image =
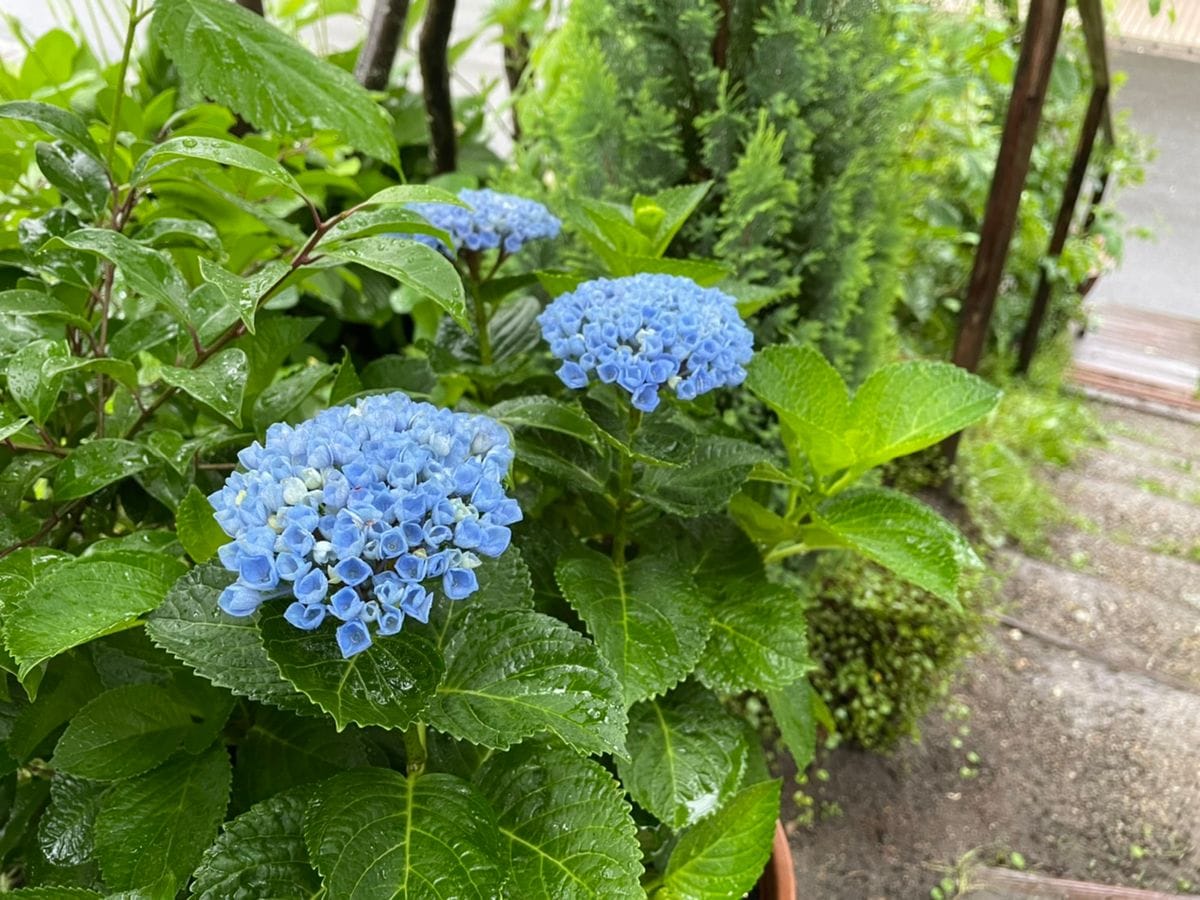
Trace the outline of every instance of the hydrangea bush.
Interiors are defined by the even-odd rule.
[[[31,897],[432,897],[732,897],[750,890],[767,860],[779,810],[780,784],[766,772],[757,735],[734,711],[748,693],[765,695],[801,768],[812,754],[814,731],[803,598],[773,575],[792,558],[823,546],[851,548],[950,601],[966,552],[953,528],[912,499],[861,481],[877,464],[934,442],[989,409],[995,392],[952,367],[913,362],[880,369],[851,394],[818,352],[793,345],[757,348],[711,265],[664,258],[693,196],[630,212],[590,206],[610,272],[528,272],[517,244],[554,232],[543,210],[493,196],[473,203],[429,186],[395,185],[355,198],[333,191],[358,151],[397,164],[388,117],[341,70],[315,59],[258,17],[225,0],[157,0],[151,27],[187,90],[157,82],[153,66],[101,116],[29,99],[0,105],[7,151],[39,180],[4,199],[17,211],[0,269],[4,395],[0,401],[0,740],[3,884],[33,886]],[[389,280],[413,341],[400,356],[327,356],[309,339],[348,283],[369,294],[372,276]],[[786,441],[778,448],[747,439],[722,412],[746,388],[776,412]],[[288,83],[262,87],[256,75],[281,58],[305,97],[297,106]],[[228,47],[229,66],[204,66],[194,46]],[[237,113],[259,131],[239,141],[228,135]],[[337,131],[348,144],[329,148],[311,120]],[[454,256],[397,233],[437,238]],[[174,109],[189,94],[215,102]],[[21,92],[45,95],[35,77]]]

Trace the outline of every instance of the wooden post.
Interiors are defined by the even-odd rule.
[[[367,90],[383,90],[387,88],[390,74],[408,13],[409,0],[376,0],[366,37],[355,65],[355,77]]]
[[[1016,221],[1019,202],[1026,178],[1065,10],[1066,0],[1031,0],[995,170],[980,233],[980,238],[968,287],[953,355],[956,364],[972,372],[976,370],[987,340],[996,296]],[[957,451],[958,436],[954,434],[943,445],[948,460],[953,461]]]
[[[429,0],[419,41],[419,58],[427,120],[430,131],[430,154],[436,175],[453,171],[456,167],[456,137],[449,78],[449,67],[447,54],[455,9],[456,0]]]
[[[263,0],[237,0],[237,4],[260,16],[264,16]]]

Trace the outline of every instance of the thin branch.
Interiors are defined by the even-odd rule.
[[[386,89],[399,45],[409,8],[409,0],[376,0],[366,38],[356,63],[355,76],[365,89],[380,91]]]
[[[430,154],[436,174],[455,171],[457,148],[447,54],[455,9],[456,0],[430,0],[419,40],[419,59],[427,121],[430,132]]]

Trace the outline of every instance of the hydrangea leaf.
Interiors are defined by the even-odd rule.
[[[293,176],[277,161],[244,144],[217,137],[188,135],[169,139],[153,146],[139,158],[130,177],[131,183],[137,185],[142,183],[170,165],[184,159],[193,159],[212,162],[257,174],[303,197],[305,193]]]
[[[51,784],[50,801],[40,821],[38,832],[40,849],[51,863],[67,866],[84,864],[92,858],[94,847],[93,829],[95,820],[106,785],[56,772]]]
[[[299,713],[316,714],[317,710],[306,697],[284,680],[268,657],[260,639],[256,617],[235,619],[219,610],[217,600],[222,590],[233,582],[235,576],[214,563],[197,566],[177,581],[146,623],[146,633],[156,645],[178,659],[204,678],[237,694]]]
[[[199,755],[181,754],[148,773],[114,784],[103,798],[95,827],[95,850],[106,885],[113,890],[128,890],[151,885],[170,875],[177,884],[184,884],[205,850],[210,845],[225,814],[230,788],[231,774],[229,757],[223,745],[216,745]]]
[[[649,503],[669,513],[686,517],[696,516],[722,509],[745,482],[755,464],[765,458],[764,451],[752,444],[737,439],[713,436],[701,436],[690,460],[683,466],[648,466],[640,479],[634,485],[634,493]]]
[[[622,753],[626,718],[621,688],[614,673],[592,643],[554,618],[529,610],[494,610],[478,605],[455,623],[444,648],[447,675],[438,689],[427,718],[432,726],[457,738],[501,750],[527,737],[548,731],[584,753]]]
[[[235,425],[241,425],[241,411],[248,370],[248,362],[245,352],[238,348],[228,348],[216,354],[199,367],[192,369],[170,366],[161,366],[160,376],[164,382],[183,391],[227,419]]]
[[[37,576],[35,586],[5,610],[5,643],[13,657],[19,662],[22,676],[40,663],[66,650],[132,624],[138,615],[157,607],[172,584],[186,570],[183,562],[174,557],[158,553],[126,551],[55,562]]]
[[[235,770],[235,787],[239,798],[251,803],[262,800],[294,786],[315,783],[336,772],[367,766],[369,758],[362,733],[357,730],[337,732],[328,718],[298,717],[266,706],[255,710],[253,722],[238,746],[238,764]]]
[[[175,64],[185,85],[197,94],[207,96],[231,108],[259,129],[293,135],[308,135],[319,129],[337,132],[347,143],[382,161],[398,166],[397,149],[386,113],[346,71],[313,56],[308,50],[255,14],[223,0],[163,0],[155,5],[151,39]]]
[[[112,688],[93,700],[74,716],[56,745],[53,760],[54,768],[76,776],[102,781],[115,781],[145,772],[165,761],[174,751],[193,724],[190,710],[166,689],[156,684],[132,684]]]
[[[760,581],[732,583],[712,607],[712,634],[697,669],[697,678],[720,693],[735,694],[747,690],[770,690],[783,687],[801,678],[811,667],[807,644],[804,606],[795,589]]]
[[[195,872],[190,896],[196,900],[259,900],[270,897],[313,897],[320,891],[320,880],[309,861],[303,834],[304,815],[311,795],[311,788],[302,787],[278,794],[254,806],[225,825],[219,837],[205,852]]]
[[[435,303],[452,316],[461,327],[468,331],[472,330],[467,314],[466,297],[462,282],[452,263],[435,249],[420,243],[388,237],[368,236],[340,243],[326,252],[328,258],[347,264],[358,264],[390,276]]]
[[[338,404],[363,391],[363,384],[355,368],[348,349],[344,348],[342,359],[337,368],[336,374],[330,390],[329,403]]]
[[[850,400],[845,382],[819,351],[809,346],[775,345],[759,351],[749,365],[746,385],[756,396],[774,410],[785,427],[788,446],[799,446],[818,473],[828,474],[849,466],[856,460],[855,450],[846,438],[850,417]]]
[[[176,527],[179,541],[191,558],[198,564],[206,562],[214,556],[220,546],[228,543],[229,538],[216,522],[213,513],[213,509],[204,494],[193,484],[176,511]]]
[[[578,403],[537,395],[531,395],[504,401],[493,406],[488,414],[511,428],[526,428],[557,432],[580,440],[599,449],[600,441],[598,430]]]
[[[101,438],[81,445],[71,452],[59,466],[54,482],[55,496],[58,500],[76,499],[87,496],[107,485],[138,473],[149,467],[153,460],[146,448],[139,444],[117,438]]]
[[[511,894],[527,900],[607,900],[614,897],[640,897],[641,853],[625,793],[601,765],[560,748],[547,748],[528,742],[505,753],[493,755],[477,773],[475,781],[496,812],[502,844],[506,846],[512,880]]]
[[[49,749],[42,743],[102,690],[95,669],[82,653],[67,657],[46,671],[44,683],[40,684],[36,702],[21,707],[7,726],[8,732],[5,742],[5,750],[17,762],[27,761],[44,749],[48,755]],[[42,673],[40,666],[35,672]]]
[[[858,468],[869,468],[927,447],[961,430],[990,412],[997,404],[1001,393],[981,378],[953,364],[928,361],[908,361],[888,365],[874,371],[857,390],[851,408],[850,423],[856,442],[860,444]]]
[[[493,811],[478,790],[464,780],[445,774],[429,774],[410,778],[391,770],[363,769],[335,776],[317,787],[305,815],[304,832],[309,853],[322,877],[327,894],[340,900],[372,900],[383,895],[396,900],[423,900],[435,896],[477,900],[497,898],[503,881],[501,841]]]
[[[814,758],[816,747],[816,720],[813,707],[815,692],[806,677],[793,684],[766,692],[767,700],[785,746],[792,756],[798,772],[803,773]]]
[[[748,750],[740,720],[729,713],[713,693],[689,681],[665,696],[641,702],[631,709],[628,740],[629,760],[617,762],[620,779],[637,804],[677,831],[713,812],[737,789],[746,765]]]
[[[352,723],[364,726],[376,725],[386,728],[405,728],[425,711],[443,675],[444,665],[442,657],[432,642],[412,624],[396,635],[378,638],[371,646],[348,659],[343,658],[329,626],[312,631],[300,631],[285,620],[279,608],[262,614],[261,623],[262,640],[268,656],[288,682],[332,717],[340,731]]]
[[[717,812],[696,824],[681,836],[670,856],[662,884],[662,896],[671,900],[706,900],[741,897],[754,886],[769,858],[780,804],[780,781],[772,780],[749,786],[735,795]]]
[[[595,551],[583,550],[560,561],[555,574],[562,593],[586,624],[602,654],[614,668],[622,684],[627,705],[663,692],[684,678],[698,661],[709,633],[710,624],[707,601],[680,565],[667,558],[644,555],[619,568],[607,557]]]
[[[273,423],[288,420],[289,415],[321,385],[333,372],[333,367],[327,364],[317,363],[308,365],[291,375],[276,382],[264,390],[254,403],[252,419],[256,430],[262,434]]]
[[[956,606],[959,577],[964,565],[978,565],[978,558],[960,532],[929,507],[900,492],[883,488],[863,488],[849,491],[825,501],[812,516],[816,526],[805,539],[810,545],[846,547],[887,568],[903,578]]]
[[[535,434],[518,434],[515,442],[517,459],[522,463],[545,473],[563,482],[575,490],[603,494],[607,491],[607,478],[611,465],[608,459],[584,442],[561,434],[549,433],[544,429]]]

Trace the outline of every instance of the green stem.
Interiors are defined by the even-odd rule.
[[[426,724],[417,720],[404,731],[404,738],[406,753],[406,767],[408,778],[418,778],[425,770],[427,759],[427,747]]]
[[[477,287],[473,286],[471,293],[474,316],[474,322],[478,337],[478,342],[480,361],[482,365],[490,366],[493,362],[488,317],[483,300],[479,297]]]
[[[624,567],[625,558],[628,541],[628,512],[632,503],[631,490],[633,471],[633,456],[632,447],[635,436],[642,422],[642,412],[631,405],[629,411],[628,430],[629,452],[623,454],[618,484],[617,506],[612,547],[612,559],[617,567]]]
[[[110,130],[106,153],[106,167],[111,173],[113,157],[118,130],[118,123],[124,97],[124,90],[135,33],[140,19],[138,15],[138,0],[131,0],[123,50],[118,72],[110,124]]]
[[[767,564],[779,562],[788,557],[804,553],[811,549],[806,543],[800,541],[792,543],[780,545],[774,548],[765,555],[763,561]]]

